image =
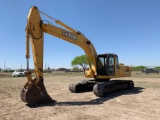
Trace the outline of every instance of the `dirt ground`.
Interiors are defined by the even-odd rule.
[[[127,78],[122,78],[120,79],[133,80],[135,84],[135,88],[133,90],[129,90],[113,94],[107,97],[101,98],[94,96],[93,92],[79,93],[71,93],[68,89],[68,85],[73,82],[85,79],[83,76],[45,76],[45,85],[50,96],[54,99],[58,101],[56,104],[38,105],[40,106],[31,107],[27,106],[26,103],[22,102],[20,98],[20,92],[27,79],[24,77],[12,78],[14,77],[1,77],[0,80],[0,120],[59,120],[160,120],[160,78],[144,77],[138,77],[134,76]]]

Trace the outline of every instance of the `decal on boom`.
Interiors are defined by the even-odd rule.
[[[62,34],[62,35],[72,39],[75,40],[77,39],[77,36],[67,31],[64,31],[63,29]]]

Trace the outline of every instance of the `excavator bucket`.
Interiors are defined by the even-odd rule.
[[[41,104],[53,103],[57,102],[51,98],[48,94],[45,87],[43,82],[43,78],[41,77],[37,79],[36,78],[32,81],[34,82],[30,82],[26,83],[26,84],[22,90],[20,94],[20,96],[22,100],[23,101],[25,102],[30,106]]]

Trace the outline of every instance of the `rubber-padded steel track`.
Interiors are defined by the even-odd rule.
[[[113,81],[102,82],[94,85],[93,90],[94,94],[99,97],[103,97],[111,93],[123,90],[130,89],[134,87],[134,84],[132,80],[111,80]]]
[[[93,86],[98,82],[96,82],[93,80],[83,80],[76,83],[73,83],[69,85],[69,90],[74,93],[78,93],[83,92],[93,91]]]

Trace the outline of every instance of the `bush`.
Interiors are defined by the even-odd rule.
[[[10,72],[14,72],[14,70],[4,70],[1,72],[7,72],[5,73]]]
[[[137,66],[135,67],[131,67],[131,70],[134,71],[143,71],[145,67],[146,68],[148,67],[144,66]]]
[[[160,66],[154,68],[159,71],[160,71]]]

